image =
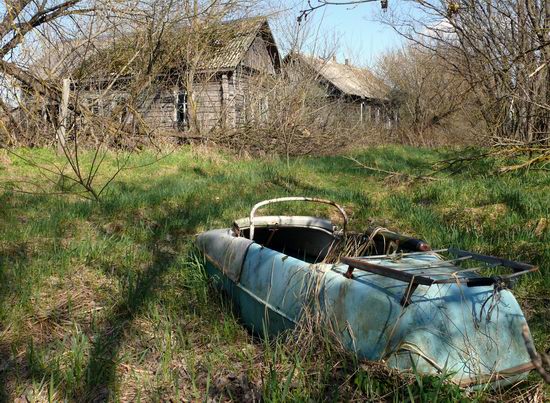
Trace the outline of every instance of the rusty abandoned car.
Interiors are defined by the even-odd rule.
[[[362,359],[381,360],[400,370],[414,370],[426,374],[447,373],[453,382],[465,387],[484,384],[505,385],[525,378],[532,365],[521,333],[526,321],[521,309],[510,289],[519,276],[538,269],[534,266],[456,249],[431,250],[426,242],[379,228],[370,228],[363,233],[351,233],[346,229],[348,219],[344,209],[332,201],[302,197],[285,197],[261,202],[253,207],[248,218],[236,220],[231,228],[210,230],[199,235],[196,242],[205,257],[207,275],[231,297],[242,321],[256,333],[271,335],[292,328],[300,321],[306,305],[315,307],[324,324],[330,325],[343,345]],[[341,230],[328,219],[305,216],[255,216],[261,206],[286,201],[304,201],[328,204],[336,208],[341,216],[343,224]],[[510,274],[481,275],[479,271]]]

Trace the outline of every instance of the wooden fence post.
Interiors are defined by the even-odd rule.
[[[58,125],[58,129],[56,133],[56,138],[57,142],[58,152],[60,154],[64,152],[65,145],[66,139],[66,129],[68,110],[70,87],[70,81],[68,78],[64,78],[63,81],[61,103],[59,107]]]

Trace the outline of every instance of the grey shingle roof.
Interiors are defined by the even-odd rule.
[[[217,37],[214,37],[214,42],[218,41],[217,46],[213,46],[211,51],[212,55],[199,63],[198,68],[208,70],[219,70],[236,68],[243,58],[255,39],[263,29],[269,30],[267,19],[262,16],[257,18],[244,19],[227,22],[221,25],[217,33]]]
[[[373,75],[369,70],[357,67],[347,64],[338,63],[332,59],[324,59],[300,54],[298,55],[294,54],[292,58],[298,58],[303,61],[321,77],[331,84],[343,94],[353,96],[364,98],[381,98]]]

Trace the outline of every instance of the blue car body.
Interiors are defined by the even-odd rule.
[[[385,361],[389,366],[402,370],[414,369],[423,374],[448,373],[457,384],[468,386],[491,383],[501,385],[523,379],[532,367],[522,334],[526,320],[518,303],[510,290],[492,285],[471,287],[459,282],[416,286],[412,291],[409,283],[386,276],[366,271],[355,270],[353,276],[345,275],[351,267],[344,263],[317,263],[266,246],[245,237],[233,228],[207,231],[198,236],[197,244],[205,256],[207,275],[231,297],[244,323],[256,333],[271,335],[293,328],[301,319],[306,307],[313,307],[326,326],[330,326],[345,348],[356,353],[359,358]],[[445,259],[439,252],[426,251],[414,253],[361,257],[373,265],[409,272],[436,279],[457,277],[461,269]],[[296,238],[300,242],[309,242],[305,239],[314,230],[329,236],[333,228],[331,222],[311,217],[264,217],[256,228],[280,228],[294,225],[309,230]],[[472,278],[478,278],[478,274],[466,273]],[[405,304],[404,295],[409,297]]]

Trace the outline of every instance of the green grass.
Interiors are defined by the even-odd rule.
[[[436,377],[412,378],[404,385],[398,375],[372,364],[361,363],[331,346],[328,336],[320,334],[317,341],[301,349],[284,339],[268,342],[254,339],[238,322],[224,298],[208,287],[201,260],[192,250],[193,236],[206,229],[229,226],[233,219],[246,216],[251,206],[260,199],[288,195],[307,195],[332,199],[344,205],[351,215],[351,227],[358,230],[373,223],[426,239],[435,247],[453,246],[538,264],[541,272],[521,279],[515,292],[528,318],[539,350],[550,348],[550,318],[546,307],[550,299],[550,229],[540,230],[541,219],[550,219],[550,175],[540,172],[517,173],[500,176],[493,174],[502,161],[488,160],[463,168],[455,174],[438,173],[439,181],[410,183],[393,180],[359,167],[344,157],[310,157],[291,160],[290,171],[284,159],[242,159],[209,150],[187,148],[170,155],[155,164],[123,172],[106,192],[100,204],[69,196],[25,194],[11,190],[10,183],[20,180],[40,181],[38,173],[13,157],[0,159],[0,178],[4,190],[0,191],[0,401],[23,397],[33,400],[117,400],[218,399],[282,401],[341,400],[434,401],[455,401],[459,399],[489,400],[489,392],[466,393]],[[416,174],[428,172],[433,162],[448,156],[449,151],[385,146],[353,154],[368,166]],[[290,205],[295,213],[332,214],[328,208]],[[56,157],[48,150],[24,150],[27,156],[55,162]],[[528,384],[509,393],[521,394],[540,389],[535,375]],[[131,157],[134,165],[144,165],[154,157],[147,152]]]

